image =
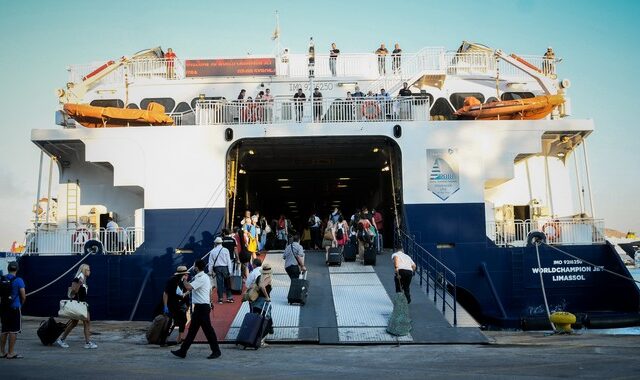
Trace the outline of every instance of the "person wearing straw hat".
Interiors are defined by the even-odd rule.
[[[212,289],[209,276],[205,272],[205,262],[199,259],[194,263],[195,276],[189,283],[186,277],[183,280],[183,285],[187,290],[192,292],[192,301],[194,305],[194,309],[192,314],[190,327],[187,335],[180,348],[180,349],[171,351],[172,354],[180,358],[185,358],[189,348],[194,340],[198,330],[202,329],[211,349],[211,354],[206,358],[211,359],[215,359],[220,357],[221,353],[214,328],[212,327],[210,318],[212,309],[211,300],[211,293]]]
[[[264,263],[261,268],[261,273],[257,278],[255,283],[259,295],[255,302],[250,303],[250,309],[252,313],[261,314],[264,307],[267,307],[267,303],[271,302],[270,294],[272,289],[272,269],[270,263]],[[267,319],[267,326],[264,330],[261,346],[265,348],[266,344],[265,342],[267,334],[273,334],[273,326],[270,309],[268,309],[269,311],[265,316]]]
[[[177,267],[176,271],[167,282],[163,294],[163,312],[171,317],[178,328],[178,335],[176,341],[177,345],[182,342],[187,319],[187,310],[189,297],[189,293],[186,289],[183,284],[184,279],[188,279],[188,270],[186,266],[182,265]]]

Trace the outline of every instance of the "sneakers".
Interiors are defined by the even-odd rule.
[[[218,304],[223,304],[224,303],[222,299],[221,298],[218,302]]]
[[[183,360],[186,356],[187,355],[180,350],[173,350],[169,352],[173,353],[172,354],[180,358],[183,358]]]
[[[234,300],[232,298],[228,298],[226,302],[229,303],[234,303]]]
[[[208,359],[216,359],[220,357],[221,357],[221,352],[219,351],[215,353],[211,353],[207,358]]]
[[[64,342],[63,340],[59,339],[58,338],[55,342],[55,344],[62,348],[69,348],[69,345]]]
[[[84,345],[85,350],[86,349],[97,349],[98,347],[95,343],[91,342],[89,342]]]

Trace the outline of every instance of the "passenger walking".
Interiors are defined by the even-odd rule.
[[[174,325],[178,327],[178,335],[176,341],[179,345],[182,341],[185,328],[187,321],[187,312],[189,301],[189,293],[183,285],[184,278],[188,278],[188,270],[186,266],[178,266],[174,275],[170,277],[165,286],[163,294],[163,312],[168,315],[173,319]]]
[[[246,278],[245,285],[247,289],[251,287],[255,282],[258,276],[260,276],[262,270],[261,265],[262,267],[262,260],[258,258],[252,260],[253,269]]]
[[[23,279],[17,276],[17,272],[19,268],[17,262],[13,261],[7,265],[8,274],[2,277],[3,294],[0,303],[0,321],[1,325],[0,346],[0,358],[15,359],[23,358],[17,354],[15,349],[17,338],[17,334],[21,332],[21,309],[26,300],[25,284]]]
[[[392,52],[392,69],[394,74],[400,73],[401,71],[401,58],[402,50],[399,45],[400,44],[396,43]]]
[[[255,284],[257,287],[258,293],[258,297],[255,301],[250,303],[250,309],[252,313],[258,314],[262,314],[262,310],[267,307],[267,303],[271,302],[270,294],[272,289],[272,271],[271,266],[266,262],[262,267],[261,273],[257,278]],[[273,324],[270,310],[265,316],[267,325],[264,330],[262,338],[261,347],[268,346],[265,342],[266,336],[273,333]]]
[[[219,304],[223,304],[223,294],[226,293],[227,301],[229,303],[233,303],[232,293],[230,287],[227,286],[227,282],[230,276],[229,269],[231,262],[229,251],[224,247],[222,246],[223,240],[220,236],[214,240],[215,246],[209,253],[208,271],[211,274],[215,273],[217,287],[218,301]]]
[[[303,117],[304,111],[304,103],[306,99],[306,97],[302,90],[302,88],[299,88],[294,96],[293,95],[296,117],[296,122],[301,122]]]
[[[304,251],[303,247],[299,244],[300,239],[299,235],[295,234],[292,238],[292,242],[285,249],[283,255],[285,270],[291,279],[295,279],[299,277],[301,273],[306,272],[306,268],[304,264]]]
[[[314,104],[313,109],[314,117],[314,121],[319,122],[321,121],[322,117],[322,93],[320,92],[318,87],[317,86],[314,90],[313,95],[313,102]]]
[[[388,54],[388,50],[386,48],[384,43],[382,43],[379,48],[375,51],[375,53],[378,57],[378,65],[379,75],[385,75],[386,73],[386,55]]]
[[[318,218],[314,212],[308,219],[308,225],[310,229],[311,237],[311,245],[312,249],[320,249],[321,245],[321,236],[320,231],[321,225],[321,221],[319,217]]]
[[[277,249],[284,249],[288,241],[289,228],[289,224],[287,219],[286,219],[284,214],[281,214],[279,219],[278,219],[276,227]]]
[[[251,261],[251,254],[247,248],[247,241],[245,238],[245,232],[242,228],[238,228],[237,232],[237,236],[239,244],[238,253],[238,258],[241,264],[242,275],[246,278],[248,274],[248,265]]]
[[[86,264],[81,264],[72,282],[72,284],[69,293],[71,299],[81,302],[87,302],[87,298],[88,288],[87,281],[91,274],[90,266]],[[82,321],[85,341],[84,349],[96,349],[97,345],[91,341],[90,320],[89,306],[87,303],[87,319]],[[55,341],[57,345],[63,348],[69,348],[69,345],[64,341],[70,333],[77,325],[79,321],[77,320],[71,320],[62,334],[60,338]]]
[[[332,248],[337,247],[337,242],[335,232],[335,227],[334,223],[330,220],[328,220],[323,235],[322,246],[325,250],[326,255],[325,260],[328,264],[329,249]]]
[[[228,229],[224,229],[220,232],[222,232],[222,246],[229,251],[230,258],[232,262],[239,263],[238,256],[237,248],[237,244],[234,236],[230,233]]]
[[[333,222],[334,224],[338,223],[338,219],[342,216],[341,215],[340,211],[336,206],[329,216],[329,220]]]
[[[205,262],[202,260],[196,260],[194,267],[196,273],[190,284],[186,278],[183,281],[183,285],[187,290],[192,292],[192,301],[194,305],[189,331],[179,350],[170,351],[172,354],[181,358],[185,358],[189,348],[193,342],[198,331],[202,328],[211,350],[211,354],[206,358],[211,359],[215,359],[221,356],[221,352],[218,343],[215,331],[211,324],[210,316],[212,311],[211,300],[211,293],[212,289],[210,279],[205,272]]]
[[[336,75],[336,68],[337,58],[340,52],[341,51],[337,48],[335,43],[332,43],[331,45],[329,61],[330,70],[333,77],[337,76]]]
[[[409,304],[411,303],[410,288],[410,283],[416,269],[416,265],[409,255],[404,253],[401,246],[396,246],[391,257],[394,265],[395,276],[394,277],[396,293],[403,292],[405,295]]]
[[[342,216],[340,215],[336,224],[335,233],[336,240],[339,247],[346,245],[349,239],[348,234],[349,236],[349,226]]]

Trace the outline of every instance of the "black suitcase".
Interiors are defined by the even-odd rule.
[[[357,240],[355,237],[351,237],[349,241],[344,247],[343,249],[343,253],[344,261],[347,262],[353,262],[356,260],[358,249],[358,245]]]
[[[375,266],[376,264],[376,257],[377,255],[375,246],[369,245],[369,247],[365,248],[364,253],[364,259],[363,264],[366,265],[370,265]]]
[[[229,287],[231,291],[232,294],[242,294],[242,286],[243,288],[242,278],[240,270],[240,268],[235,262],[233,266],[234,268],[233,272],[229,277]]]
[[[244,347],[245,348],[249,347],[259,349],[261,345],[262,338],[266,329],[268,328],[268,316],[271,305],[267,303],[261,314],[252,313],[250,312],[245,315],[236,339],[236,344]]]
[[[291,282],[288,294],[288,304],[298,304],[302,306],[306,304],[308,292],[309,284],[308,280],[306,279],[307,273],[305,272],[302,278],[292,279]]]
[[[41,341],[43,345],[51,345],[56,341],[66,328],[67,324],[60,322],[56,322],[53,317],[49,317],[49,319],[42,321],[37,331],[37,334]]]
[[[342,260],[342,249],[337,247],[336,248],[332,247],[329,250],[327,260],[327,265],[332,266],[341,266]]]

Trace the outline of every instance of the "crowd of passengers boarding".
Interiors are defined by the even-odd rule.
[[[370,90],[365,94],[361,91],[359,85],[355,86],[354,92],[347,91],[345,97],[333,100],[331,104],[327,104],[322,100],[323,96],[318,87],[309,95],[305,94],[302,88],[298,88],[296,92],[292,97],[289,106],[293,106],[296,122],[302,122],[305,114],[305,104],[312,114],[312,122],[358,121],[405,120],[411,118],[411,105],[415,101],[414,96],[405,81],[397,96],[393,97],[382,87],[378,94]],[[243,123],[257,123],[273,121],[274,113],[274,98],[269,88],[258,92],[255,97],[247,96],[246,89],[242,89],[238,95],[235,104],[238,108],[238,122]]]

